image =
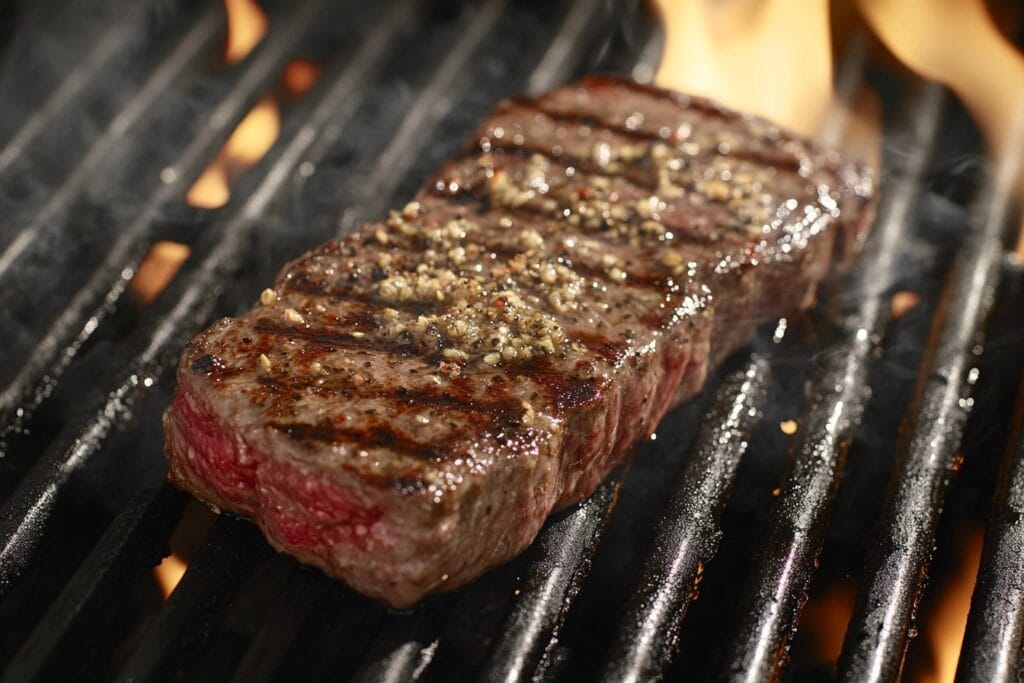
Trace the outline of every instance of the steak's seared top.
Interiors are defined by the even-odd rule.
[[[489,118],[470,147],[445,165],[410,204],[340,242],[328,242],[287,266],[250,313],[214,324],[184,352],[178,396],[166,419],[171,477],[215,504],[256,516],[274,543],[394,604],[407,604],[438,584],[456,585],[525,547],[552,508],[586,495],[636,439],[650,432],[667,407],[700,389],[713,343],[717,359],[745,340],[755,323],[808,304],[835,253],[845,261],[862,239],[869,176],[760,120],[743,118],[710,103],[620,81],[592,80],[533,100],[506,102]]]

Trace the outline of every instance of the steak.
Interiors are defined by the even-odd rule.
[[[870,173],[754,117],[744,116],[702,99],[611,78],[592,78],[533,99],[505,101],[488,117],[467,148],[446,163],[407,206],[339,241],[329,241],[287,265],[250,312],[214,323],[183,351],[174,401],[165,416],[169,478],[214,507],[254,518],[274,546],[395,607],[407,607],[428,593],[463,584],[528,547],[551,512],[588,496],[639,439],[649,436],[668,409],[698,393],[710,367],[747,342],[758,325],[811,306],[819,283],[849,265],[863,241],[873,208]]]

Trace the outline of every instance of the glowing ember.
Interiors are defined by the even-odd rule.
[[[288,63],[284,71],[282,80],[285,93],[292,97],[298,97],[310,91],[316,83],[322,72],[322,68],[314,62],[302,59],[294,59]]]
[[[180,581],[187,568],[187,563],[176,554],[172,553],[162,561],[159,565],[154,568],[153,572],[162,592],[164,601],[168,599],[174,589]]]
[[[254,107],[239,124],[213,162],[204,171],[189,190],[186,199],[189,204],[201,208],[216,208],[225,205],[230,197],[230,184],[245,170],[261,159],[274,143],[280,133],[280,114],[278,104],[270,98],[265,98]]]
[[[225,49],[225,61],[229,64],[237,63],[246,57],[255,47],[267,32],[268,20],[266,15],[255,0],[225,0],[225,9],[227,14],[228,28]]]
[[[709,97],[741,111],[762,115],[786,127],[807,134],[816,133],[830,108],[833,98],[832,65],[828,5],[825,0],[656,0],[666,30],[666,47],[654,81],[660,85],[685,92]]]
[[[171,241],[159,241],[154,244],[144,258],[129,285],[129,289],[142,304],[149,305],[166,288],[190,254],[190,249],[186,245]]]
[[[891,302],[891,315],[895,320],[903,316],[919,304],[920,300],[920,296],[914,292],[904,291],[898,291],[893,296]]]
[[[792,435],[796,433],[798,429],[798,423],[794,420],[785,420],[779,423],[779,427],[782,432],[787,435]]]

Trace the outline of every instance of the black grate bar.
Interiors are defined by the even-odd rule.
[[[47,451],[0,509],[0,599],[4,596],[21,573],[29,564],[46,531],[49,518],[56,506],[59,495],[67,486],[72,477],[93,455],[98,445],[118,422],[130,412],[140,378],[135,374],[117,390],[112,393],[102,409],[74,438],[59,441]]]
[[[385,53],[399,23],[410,13],[411,3],[404,3],[389,14],[379,28],[369,36],[363,49],[341,74],[326,96],[276,158],[263,180],[229,222],[221,238],[190,281],[180,298],[150,337],[147,346],[130,367],[149,368],[159,365],[167,350],[175,348],[180,336],[209,317],[215,297],[210,296],[244,250],[247,234],[303,160],[329,122],[336,136],[338,126],[355,111],[359,98],[353,96],[370,70]],[[183,621],[170,619],[159,628],[150,632],[126,669],[134,678],[153,665],[154,653],[161,653],[171,648]],[[457,74],[473,54],[473,50],[458,50],[459,61],[451,63],[450,69],[436,75],[410,110],[408,116],[429,126],[436,118],[422,114],[424,109],[433,106],[431,98],[444,91],[436,85],[439,78]],[[476,44],[486,34],[505,5],[507,0],[495,0],[474,15],[466,33]],[[175,595],[207,590],[207,583],[197,580],[179,585]],[[191,606],[204,598],[191,596],[177,598]],[[222,541],[212,538],[210,554],[225,554],[215,549]],[[138,383],[126,382],[121,386],[128,394]],[[98,440],[93,440],[93,450],[99,448]],[[202,575],[204,564],[194,570]],[[411,130],[414,139],[421,129]]]
[[[641,575],[627,604],[621,626],[606,660],[602,678],[607,681],[641,681],[660,678],[675,652],[679,630],[704,563],[714,556],[721,536],[720,515],[730,493],[739,462],[747,449],[751,432],[760,419],[771,371],[767,357],[755,352],[745,367],[725,379],[716,394],[672,498],[659,522],[652,551],[645,559]]]
[[[180,201],[191,183],[280,68],[291,49],[311,23],[318,3],[307,0],[293,11],[283,26],[270,32],[265,42],[246,65],[237,82],[217,106],[178,159],[160,174],[170,180],[160,185],[134,219],[119,229],[117,239],[106,252],[104,260],[93,272],[86,283],[70,300],[36,346],[13,380],[0,394],[0,437],[18,428],[51,392],[59,378],[124,293],[148,245],[144,237],[172,202]],[[172,57],[163,70],[178,72],[187,60]],[[53,216],[45,210],[32,225],[37,225]],[[164,87],[169,80],[168,75],[151,79]],[[190,45],[189,54],[196,49],[191,45],[198,40],[187,38],[181,45]],[[220,27],[217,22],[207,21],[200,26]],[[206,29],[201,35],[208,41],[210,30]]]
[[[177,643],[189,637],[193,631],[201,628],[194,617],[201,612],[208,612],[229,600],[229,586],[260,560],[274,553],[266,544],[258,541],[257,532],[251,524],[222,515],[214,524],[197,556],[192,561],[181,580],[118,675],[118,681],[151,681]]]
[[[405,15],[404,2],[402,9],[389,13],[380,26],[370,34],[363,48],[343,70],[309,120],[278,152],[263,181],[237,212],[194,278],[187,285],[176,303],[149,336],[142,351],[128,365],[128,373],[110,393],[104,405],[68,441],[50,449],[0,510],[0,596],[6,591],[15,576],[27,565],[46,528],[46,521],[53,509],[58,496],[74,472],[85,465],[100,450],[108,435],[130,412],[131,406],[144,391],[155,384],[160,368],[183,335],[195,329],[211,316],[216,297],[212,296],[229,269],[225,264],[241,255],[254,222],[291,176],[316,138],[316,131],[332,116],[338,125],[354,113],[360,98],[352,96],[386,50],[400,18]]]
[[[575,0],[570,7],[556,35],[527,82],[525,89],[527,95],[536,96],[566,80],[573,66],[579,62],[580,54],[586,44],[585,39],[592,34],[602,15],[597,9],[595,0]]]
[[[73,627],[95,609],[98,602],[111,597],[109,593],[116,590],[118,582],[138,566],[139,558],[158,557],[184,506],[187,496],[165,484],[143,492],[134,498],[121,512],[97,543],[4,671],[4,680],[16,681],[37,680],[52,661]]]
[[[272,611],[273,619],[267,621],[254,638],[248,650],[239,663],[232,680],[238,683],[252,683],[275,680],[278,665],[287,654],[298,635],[299,630],[320,597],[311,587],[308,582],[297,581],[294,571],[284,589],[276,600]]]
[[[450,92],[452,86],[461,75],[465,65],[500,17],[509,0],[487,0],[480,9],[471,29],[466,31],[447,54],[428,85],[424,88],[417,101],[382,152],[372,174],[361,183],[361,189],[355,202],[342,213],[337,234],[342,237],[352,232],[366,217],[384,215],[401,182],[417,158],[416,151],[422,148],[423,142],[420,137],[449,112],[454,102]]]
[[[105,68],[112,59],[130,45],[137,32],[136,25],[137,19],[126,18],[111,28],[96,44],[93,50],[69,71],[62,81],[36,111],[32,113],[0,149],[0,176],[6,173],[12,164],[21,157],[40,134],[52,129],[54,117],[58,114],[88,86],[98,78],[106,75]],[[132,4],[129,11],[144,6]]]
[[[527,567],[520,599],[505,625],[504,633],[489,661],[487,679],[520,680],[534,675],[549,645],[556,636],[588,571],[587,563],[597,547],[604,524],[612,510],[620,481],[615,478],[608,481],[590,498],[557,523],[544,529],[533,545],[539,549],[539,559]],[[529,77],[527,90],[540,92],[555,86],[570,70],[589,34],[588,28],[600,14],[593,0],[577,0],[570,7],[549,48]],[[428,637],[404,639],[395,649],[360,674],[366,679],[409,680],[415,672],[418,678],[429,666],[438,644],[438,640]],[[356,224],[354,216],[342,227],[341,234]],[[559,567],[558,576],[546,576],[553,566]]]
[[[123,142],[124,136],[135,125],[172,83],[202,52],[224,27],[224,14],[217,8],[211,8],[184,37],[176,48],[110,123],[58,189],[51,194],[45,204],[28,225],[20,229],[14,239],[0,254],[0,277],[6,277],[11,268],[22,254],[34,241],[43,227],[52,222],[69,207],[71,201],[92,177],[100,164],[117,145]]]
[[[358,683],[401,683],[421,680],[427,669],[433,661],[441,642],[438,625],[440,618],[435,609],[417,608],[411,618],[387,620],[375,636],[363,663],[352,679]],[[443,601],[445,607],[452,605],[449,601]]]
[[[553,662],[555,654],[551,647],[554,643],[564,614],[568,611],[578,589],[574,588],[572,592],[562,597],[563,603],[547,600],[547,612],[532,617],[540,623],[546,623],[554,625],[544,635],[546,639],[544,653],[545,657],[540,662],[542,669],[550,658]],[[865,49],[858,42],[844,63],[841,80],[843,84],[841,95],[848,95],[853,83],[858,81],[863,66]],[[661,46],[661,36],[654,34],[642,51],[634,70],[638,69],[647,80],[653,72],[652,64],[656,62],[655,56]],[[532,652],[541,642],[537,637],[516,628],[514,623],[506,631],[505,642],[515,643],[517,639],[525,641],[517,645],[522,652]],[[763,362],[759,356],[751,360],[752,373],[759,374]],[[729,386],[721,387],[721,402],[728,402],[732,395]],[[582,543],[589,541],[585,538],[570,538],[563,539],[564,543]],[[763,385],[767,383],[767,375],[760,378],[759,383]],[[616,677],[615,672],[608,670],[607,675],[612,678]],[[589,555],[579,557],[581,563],[589,559]],[[587,567],[581,566],[573,571],[586,571]],[[549,87],[552,84],[540,84],[538,88]],[[512,680],[521,677],[517,671]],[[600,533],[602,527],[595,530],[596,535]],[[536,672],[535,677],[543,674]],[[665,653],[666,659],[671,653]],[[729,428],[722,426],[722,431]],[[669,640],[662,640],[667,645]],[[675,648],[670,646],[669,651]],[[599,537],[592,542],[597,542]],[[623,650],[629,650],[628,646]]]
[[[981,196],[977,216],[981,224],[956,262],[939,307],[946,314],[932,339],[929,357],[909,445],[894,473],[876,536],[877,542],[866,563],[866,583],[859,593],[838,665],[841,680],[893,681],[900,675],[917,602],[934,545],[936,529],[948,484],[954,473],[959,445],[970,409],[977,370],[972,367],[981,348],[986,321],[1000,280],[1000,266],[1003,254],[1002,237],[1010,212],[1012,179],[1016,170],[1008,162]]]
[[[535,544],[540,558],[530,564],[522,581],[521,595],[505,625],[505,631],[492,654],[482,678],[493,681],[524,681],[543,677],[545,655],[589,571],[589,561],[600,541],[601,533],[614,506],[619,486],[618,477],[611,477],[594,494],[570,513],[544,529]]]
[[[793,451],[793,461],[768,524],[767,536],[743,594],[744,613],[734,642],[722,675],[734,680],[755,681],[771,679],[784,663],[786,648],[795,629],[823,541],[835,490],[842,475],[846,452],[870,395],[869,370],[889,321],[890,300],[889,291],[900,247],[912,225],[912,208],[939,124],[943,100],[941,89],[931,85],[920,92],[910,107],[908,124],[913,132],[910,152],[896,188],[886,199],[868,252],[860,261],[851,285],[841,295],[842,314],[837,323],[838,340],[824,352],[811,389],[811,400],[799,421],[801,427]]]
[[[1020,659],[1024,641],[1024,525],[1020,522],[1024,516],[1024,394],[1022,382],[1017,405],[1015,425],[990,513],[982,559],[973,596],[956,677],[957,681],[984,681],[994,683],[1011,683],[1019,680]]]

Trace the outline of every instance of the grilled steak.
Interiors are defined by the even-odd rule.
[[[831,270],[844,268],[860,247],[871,211],[871,180],[865,171],[765,123],[727,110],[707,101],[613,79],[591,79],[530,100],[508,101],[491,114],[465,151],[445,164],[408,206],[340,241],[330,241],[287,265],[250,313],[215,323],[187,347],[180,362],[177,393],[165,417],[170,479],[212,505],[254,518],[275,546],[344,579],[355,589],[400,608],[429,592],[458,586],[526,548],[551,512],[589,495],[637,440],[650,434],[666,410],[699,392],[709,367],[747,341],[758,324],[811,305],[817,286]]]

